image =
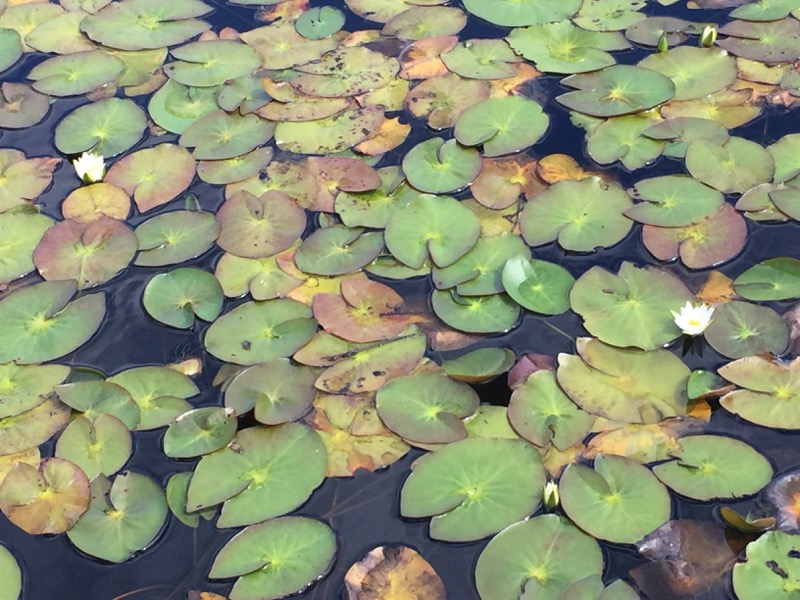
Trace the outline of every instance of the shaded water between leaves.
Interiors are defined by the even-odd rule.
[[[205,520],[195,531],[172,519],[151,548],[122,565],[105,564],[78,553],[63,536],[45,538],[29,536],[0,515],[0,538],[23,560],[27,599],[154,600],[184,599],[188,590],[197,589],[226,593],[230,583],[210,583],[205,577],[216,553],[239,529],[220,530]],[[428,520],[412,521],[399,518],[399,491],[412,463],[422,452],[415,450],[386,470],[373,473],[359,472],[354,478],[329,478],[295,514],[325,519],[338,534],[338,554],[331,574],[297,597],[312,600],[340,599],[345,571],[373,547],[385,544],[401,544],[413,547],[429,561],[445,584],[449,599],[478,600],[472,578],[476,559],[489,540],[463,544],[436,543],[428,535]],[[220,403],[221,392],[210,384],[221,363],[206,352],[201,340],[208,324],[199,323],[190,331],[165,328],[146,316],[141,305],[142,292],[153,271],[132,266],[108,284],[109,316],[92,342],[58,362],[89,367],[111,374],[136,365],[172,363],[190,357],[202,357],[205,369],[197,382],[203,393],[193,404],[199,406]],[[571,313],[545,319],[528,313],[519,327],[505,335],[487,337],[478,346],[510,347],[516,354],[574,352],[574,338],[585,334],[578,315]],[[722,433],[743,439],[769,458],[778,474],[800,466],[800,433],[779,432],[749,424],[724,411],[716,411],[706,433]],[[535,148],[537,157],[556,152],[584,158],[583,131],[570,124],[567,111],[552,101],[559,86],[556,76],[536,79],[528,93],[542,103],[551,120],[549,133]],[[800,224],[792,222],[768,227],[749,224],[748,244],[743,254],[719,269],[732,277],[758,261],[777,256],[800,257]],[[623,260],[641,264],[653,262],[638,239],[641,230],[635,229],[620,245],[589,255],[570,255],[553,244],[534,250],[535,257],[558,263],[577,275],[598,264],[616,273]],[[86,99],[60,99],[47,119],[31,129],[4,132],[2,146],[22,149],[28,156],[59,155],[52,145],[54,124]],[[164,485],[171,472],[191,469],[195,461],[170,461],[161,454],[162,431],[137,432],[135,453],[127,467],[151,475]],[[785,134],[799,131],[796,114],[771,106],[756,120],[730,132],[767,146]],[[603,543],[607,581],[623,576],[646,560],[626,547]],[[219,0],[206,0],[217,8],[208,18],[216,30],[228,26],[242,30],[254,27],[253,10],[231,7]],[[53,187],[39,199],[45,213],[58,218],[58,204],[75,184],[71,170],[62,167],[55,175]],[[661,158],[654,167],[638,171],[635,176],[619,169],[616,175],[626,188],[645,174],[651,176],[685,172],[683,162]],[[678,16],[694,21],[721,22],[728,11],[685,11],[653,5],[643,10],[644,14]],[[687,501],[673,495],[673,518],[714,519],[713,504]],[[406,144],[385,156],[379,166],[398,164],[404,151],[433,134],[421,120],[406,117],[414,129]],[[708,346],[682,357],[690,368],[714,371],[727,361]],[[223,201],[223,187],[197,182],[189,191],[197,197],[203,209],[215,211]],[[510,395],[504,376],[476,388],[485,403],[507,405]],[[408,299],[427,297],[431,289],[429,280],[405,282],[386,281]],[[507,32],[473,19],[460,37],[502,37]],[[698,288],[708,273],[692,273],[680,264],[670,266],[688,286]],[[223,251],[217,248],[183,266],[198,266],[212,271]],[[26,56],[9,74],[11,79],[21,79],[40,58]],[[620,63],[635,63],[646,53],[634,50],[614,54]],[[346,10],[349,30],[375,28]],[[729,583],[724,583],[703,598],[733,598]],[[137,148],[175,141],[176,135],[146,138]],[[729,504],[743,514],[752,506],[753,499]],[[344,4],[328,0],[311,2],[312,6]],[[226,301],[225,312],[243,300]],[[428,354],[440,362],[448,353]],[[133,226],[145,219],[138,216],[130,221]]]

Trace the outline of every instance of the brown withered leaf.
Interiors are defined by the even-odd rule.
[[[399,76],[404,79],[424,79],[448,73],[448,69],[440,58],[440,55],[453,49],[458,43],[458,36],[437,36],[419,40],[409,45],[401,54],[399,58],[401,66]]]
[[[627,457],[644,464],[667,459],[675,452],[681,449],[679,438],[692,433],[700,433],[704,427],[704,423],[700,420],[688,418],[676,418],[653,424],[632,424],[613,430],[601,433],[590,440],[584,453],[584,457],[591,460],[599,454],[610,454]]]
[[[739,297],[735,292],[733,286],[733,280],[722,273],[718,271],[712,271],[698,293],[697,294],[698,299],[708,304],[715,304],[729,302]]]
[[[413,549],[403,546],[381,546],[372,550],[360,561],[351,566],[345,577],[347,600],[445,600],[445,588],[441,579],[429,563]]]

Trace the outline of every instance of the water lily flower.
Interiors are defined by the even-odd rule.
[[[546,509],[551,510],[558,506],[560,499],[558,485],[552,481],[548,481],[544,487],[543,502]]]
[[[684,334],[691,336],[696,336],[702,334],[711,323],[714,308],[703,303],[695,307],[688,300],[679,313],[671,311],[676,325],[681,329]]]
[[[78,159],[73,162],[73,165],[79,178],[86,183],[94,183],[102,180],[105,173],[105,163],[102,155],[98,155],[88,152],[84,152]]]
[[[705,47],[711,47],[715,42],[717,38],[718,30],[715,25],[706,25],[701,33],[700,40],[700,46]]]

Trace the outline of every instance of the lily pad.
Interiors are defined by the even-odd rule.
[[[691,177],[680,175],[668,175],[639,181],[631,191],[634,198],[644,201],[625,211],[626,216],[645,224],[667,227],[686,226],[699,221],[715,212],[724,202],[723,194]]]
[[[369,595],[378,594],[378,597],[390,597],[398,587],[398,580],[401,592],[417,598],[425,598],[429,600],[445,600],[445,588],[441,579],[430,564],[417,552],[406,546],[379,546],[370,551],[359,561],[353,564],[345,575],[345,583],[352,600],[367,600]]]
[[[652,54],[639,62],[639,66],[658,72],[670,78],[675,85],[674,100],[681,101],[701,98],[721,90],[734,82],[737,76],[736,60],[726,52],[717,48],[703,48],[687,46],[678,46],[665,51]]]
[[[233,438],[236,433],[237,425],[236,415],[233,410],[220,407],[204,407],[191,410],[177,417],[166,430],[163,441],[165,454],[171,458],[190,458],[208,454],[226,446]]]
[[[407,153],[403,160],[402,167],[410,184],[421,191],[433,194],[455,191],[468,185],[477,177],[482,167],[480,155],[475,149],[462,146],[454,139],[446,141],[440,138],[432,138],[418,144]]]
[[[140,411],[139,421],[136,427],[137,431],[153,429],[165,426],[178,416],[191,409],[191,405],[185,400],[199,393],[197,386],[185,375],[167,367],[145,366],[125,370],[111,377],[107,381],[122,387],[129,392]]]
[[[774,161],[771,155],[759,144],[743,138],[732,137],[721,144],[701,139],[693,141],[686,150],[686,166],[691,175],[702,182],[724,193],[742,193],[758,184],[772,181],[774,170]]]
[[[490,6],[481,0],[465,0],[464,4],[467,11],[476,16],[496,25],[515,27],[556,22],[571,18],[578,10],[581,4],[580,0],[568,0],[557,5],[550,3],[545,0],[499,0]]]
[[[222,110],[203,115],[184,130],[179,140],[180,145],[186,147],[194,147],[192,154],[197,160],[212,160],[229,159],[243,155],[265,144],[272,136],[275,131],[275,125],[253,114],[243,115],[235,113],[230,114]]]
[[[654,124],[642,134],[656,140],[665,140],[667,144],[663,151],[664,156],[679,158],[684,158],[689,144],[696,139],[705,139],[717,143],[723,143],[730,137],[726,126],[719,122],[705,118],[701,118],[689,116],[674,116]]]
[[[37,363],[53,360],[70,353],[88,341],[98,329],[105,315],[105,296],[101,294],[84,295],[70,303],[70,299],[76,290],[76,282],[72,280],[40,283],[19,289],[0,301],[0,337],[6,341],[0,351],[0,362]]]
[[[127,560],[135,553],[149,546],[158,535],[168,515],[168,509],[163,490],[149,477],[133,472],[124,472],[115,478],[113,484],[104,476],[98,476],[91,484],[91,503],[88,510],[67,534],[71,542],[79,549],[87,554],[110,562],[121,563]]]
[[[78,108],[70,113],[55,127],[55,145],[63,154],[79,154],[89,150],[106,158],[115,156],[128,150],[140,140],[146,127],[146,115],[131,99],[108,98]]]
[[[183,210],[170,212],[158,215],[146,221],[137,227],[135,232],[139,242],[139,253],[134,262],[136,266],[157,267],[180,263],[203,254],[212,246],[220,231],[220,227],[212,212]]]
[[[279,70],[315,61],[337,47],[338,40],[333,37],[325,38],[318,40],[310,40],[297,33],[292,19],[282,19],[271,25],[250,30],[242,33],[241,40],[254,48],[261,56],[263,68]],[[257,3],[263,5],[263,0]]]
[[[319,275],[331,276],[342,275],[359,270],[374,260],[383,250],[384,244],[383,233],[354,228],[350,228],[343,225],[332,225],[315,231],[300,244],[294,257],[295,265],[304,272]]]
[[[6,212],[0,214],[0,238],[3,242],[0,246],[0,282],[7,282],[18,278],[30,272],[35,268],[32,257],[34,250],[47,230],[55,223],[50,217],[36,213],[30,214],[23,212]]]
[[[747,300],[759,301],[768,301],[783,300],[800,297],[800,260],[788,257],[780,257],[765,260],[749,268],[734,280],[735,292]]]
[[[635,170],[643,167],[660,156],[665,148],[665,144],[643,135],[653,124],[652,117],[648,115],[625,115],[607,119],[588,132],[587,139],[587,151],[592,159],[599,164],[609,164],[619,160],[626,169]]]
[[[467,417],[474,413],[480,403],[477,393],[467,384],[456,381],[445,375],[427,374],[415,374],[396,378],[377,391],[376,404],[379,415],[388,428],[404,438],[420,443],[446,443],[464,439],[467,433],[460,419]]]
[[[107,85],[114,81],[122,72],[125,64],[119,59],[107,53],[96,50],[91,50],[51,58],[35,66],[28,74],[27,78],[34,81],[32,87],[40,93],[58,97],[79,95],[87,93]]]
[[[603,554],[597,542],[559,515],[541,515],[510,526],[493,538],[480,554],[475,571],[476,583],[481,600],[517,600],[523,597],[536,597],[545,600],[558,600],[570,584],[585,577],[601,575],[603,568]]]
[[[86,224],[68,219],[60,222],[47,230],[32,255],[33,261],[42,277],[47,280],[76,280],[78,289],[84,289],[109,281],[129,265],[137,251],[138,241],[133,231],[124,222],[110,217],[103,216]]]
[[[133,197],[139,212],[143,213],[167,203],[185,191],[195,177],[195,165],[192,156],[182,147],[172,144],[160,144],[154,147],[140,150],[126,156],[114,163],[104,178],[105,182],[117,185]]]
[[[562,80],[562,84],[578,89],[556,97],[558,102],[573,110],[596,117],[608,117],[632,113],[652,108],[672,99],[677,91],[672,80],[658,72],[648,69],[626,65],[614,65],[594,73],[573,75]]]
[[[60,402],[56,397],[50,396],[33,408],[19,414],[0,419],[0,455],[10,455],[19,453],[36,447],[48,440],[68,423],[71,413],[69,407]]]
[[[708,343],[722,355],[735,359],[757,354],[766,353],[780,354],[787,346],[789,339],[787,326],[776,312],[770,308],[739,301],[734,301],[718,305],[715,309],[712,321],[705,333]]]
[[[633,222],[623,213],[634,204],[618,184],[605,182],[595,176],[577,181],[567,180],[556,183],[543,192],[534,196],[524,209],[520,218],[520,226],[526,242],[534,247],[558,240],[560,246],[567,250],[589,252],[598,247],[609,247],[621,241],[631,229]]]
[[[449,542],[478,540],[493,534],[533,513],[539,505],[545,477],[538,452],[524,441],[486,438],[471,438],[449,444],[434,453],[423,456],[414,463],[411,474],[405,482],[401,492],[401,514],[408,518],[431,517],[430,534],[432,538]]]
[[[559,386],[554,372],[550,370],[541,370],[530,375],[524,384],[513,391],[508,409],[508,418],[515,430],[526,439],[540,447],[545,447],[552,442],[554,446],[560,450],[564,450],[583,439],[594,423],[595,417],[578,408]]]
[[[440,130],[454,126],[459,116],[464,110],[489,97],[489,87],[485,82],[463,78],[453,73],[449,73],[427,79],[410,90],[405,100],[406,107],[414,116],[427,119],[427,125],[436,130]]]
[[[800,572],[797,567],[795,555],[800,549],[800,536],[788,534],[781,531],[770,531],[748,545],[746,552],[746,562],[735,565],[733,569],[733,588],[739,600],[756,600],[770,594],[779,597],[791,598],[800,586]]]
[[[266,300],[284,297],[301,284],[300,280],[286,273],[279,267],[276,257],[272,257],[261,259],[248,259],[225,253],[216,265],[215,275],[227,297],[238,297],[250,292],[254,300]]]
[[[82,470],[74,463],[60,458],[51,458],[43,460],[38,469],[25,463],[20,463],[9,472],[0,486],[0,508],[5,516],[18,527],[31,535],[48,534],[57,534],[69,530],[89,507],[89,480]]]
[[[678,493],[696,500],[710,500],[720,498],[737,498],[754,494],[763,488],[772,479],[773,470],[768,460],[748,445],[735,439],[716,435],[686,436],[680,440],[681,449],[673,453],[676,460],[654,466],[653,471],[660,480]]]
[[[213,184],[226,184],[240,181],[256,176],[269,164],[273,157],[273,149],[269,147],[262,147],[254,150],[244,155],[230,159],[211,161],[200,161],[197,167],[197,173],[201,180]]]
[[[585,531],[597,538],[617,543],[633,544],[666,522],[670,518],[671,504],[669,493],[649,469],[630,459],[611,455],[598,455],[594,462],[594,469],[580,464],[571,464],[565,469],[559,484],[561,503],[568,517]]]
[[[91,420],[83,416],[76,417],[61,434],[56,445],[55,456],[74,462],[91,480],[100,475],[111,476],[122,468],[131,456],[132,450],[132,440],[126,424],[110,414],[104,413]]]
[[[206,271],[196,268],[183,268],[156,275],[150,280],[144,290],[143,303],[148,314],[159,322],[175,327],[185,329],[192,327],[195,322],[195,316],[205,321],[214,321],[222,310],[223,300],[222,288],[214,276]]]
[[[541,139],[549,125],[549,117],[542,111],[542,107],[535,101],[519,96],[510,96],[502,98],[494,98],[481,101],[464,111],[457,120],[454,132],[455,136],[460,143],[467,146],[483,145],[483,156],[494,157],[516,152],[532,145]],[[442,164],[448,164],[447,160],[442,160]],[[440,152],[440,159],[445,157]]]
[[[287,299],[276,299],[242,304],[216,320],[206,332],[205,344],[208,351],[221,360],[242,365],[251,365],[273,359],[290,356],[310,340],[316,330],[317,325],[312,316],[311,309],[302,303]]]
[[[420,194],[408,185],[400,168],[395,166],[381,168],[376,171],[381,181],[380,186],[373,190],[348,192],[340,191],[335,198],[335,211],[345,225],[352,227],[364,227],[385,228],[392,216]]]
[[[430,37],[454,35],[461,31],[467,24],[467,17],[459,8],[442,6],[411,6],[405,11],[388,21],[381,32],[385,35],[394,36],[402,40],[418,40]]]
[[[12,417],[34,408],[42,403],[55,387],[66,379],[70,372],[69,367],[60,365],[19,365],[12,362],[0,365],[0,418]]]
[[[330,36],[341,30],[345,23],[345,15],[338,9],[329,6],[325,6],[320,8],[314,8],[304,11],[295,22],[295,27],[300,34],[308,39],[313,40],[322,39]]]
[[[46,115],[50,106],[49,97],[36,91],[29,85],[20,83],[5,82],[0,85],[0,127],[11,129],[23,129],[39,123]]]
[[[506,348],[487,347],[478,349],[455,358],[442,362],[441,367],[453,379],[470,383],[486,381],[510,370],[513,366],[516,358],[514,352]]]
[[[15,30],[4,27],[0,29],[0,72],[7,70],[17,62],[23,53],[23,48],[21,39],[19,33]]]
[[[440,55],[440,60],[450,71],[464,77],[489,80],[513,77],[516,73],[513,64],[518,63],[520,59],[504,40],[490,39],[474,39],[459,43]]]
[[[495,294],[483,296],[462,296],[453,290],[437,290],[432,293],[431,302],[434,311],[439,318],[452,328],[469,333],[498,333],[505,332],[513,328],[518,322],[521,312],[520,307],[505,294]]]
[[[12,149],[0,149],[0,177],[4,181],[0,187],[0,212],[4,212],[17,206],[24,206],[36,198],[51,184],[54,171],[61,161],[54,158],[38,158],[26,159],[25,154],[20,151]]]
[[[587,271],[577,280],[570,293],[570,302],[574,311],[583,317],[586,329],[605,343],[622,347],[632,346],[646,350],[655,350],[679,336],[681,331],[674,322],[671,311],[679,311],[682,305],[691,299],[692,295],[679,279],[666,271],[651,267],[640,268],[624,261],[617,276],[596,265]]]
[[[795,19],[789,18],[761,22],[740,20],[731,22],[722,27],[718,32],[726,38],[716,41],[718,45],[734,55],[740,57],[769,64],[784,63],[791,63],[800,53],[800,23]]]
[[[198,119],[219,109],[216,96],[218,92],[216,88],[196,88],[185,86],[172,80],[167,80],[161,88],[152,96],[148,105],[148,113],[155,123],[164,129],[173,133],[181,134]]]
[[[0,576],[4,582],[4,589],[3,593],[7,595],[4,600],[18,600],[22,591],[22,574],[19,565],[14,557],[8,549],[4,546],[0,546]]]
[[[330,154],[344,151],[369,138],[373,132],[379,129],[385,119],[382,107],[368,106],[366,107],[347,110],[326,118],[301,122],[281,122],[276,125],[274,136],[277,147],[285,151],[301,154]]]
[[[122,221],[126,220],[130,213],[131,203],[129,196],[123,189],[109,183],[101,182],[79,187],[72,191],[61,204],[61,212],[65,219],[70,219],[83,224],[97,220],[104,217],[108,217]]]
[[[120,421],[130,430],[135,429],[139,421],[140,411],[127,389],[117,384],[102,380],[85,380],[72,382],[56,386],[54,390],[58,398],[64,403],[80,413],[91,422],[96,421],[102,414],[110,414]]]
[[[307,426],[295,423],[287,423],[273,427],[252,427],[239,431],[235,439],[235,449],[230,446],[202,458],[195,469],[188,492],[187,509],[193,511],[225,502],[217,527],[237,527],[262,521],[285,514],[300,506],[323,481],[327,465],[325,447],[316,432]]]
[[[296,420],[308,411],[316,395],[314,384],[317,375],[308,367],[294,364],[287,359],[274,359],[250,367],[237,374],[226,388],[224,399],[225,406],[235,411],[237,416],[244,415],[255,408],[255,419],[267,425],[273,425]]]
[[[575,282],[574,277],[565,269],[556,264],[540,260],[529,260],[523,255],[515,255],[507,260],[502,271],[502,281],[504,289],[512,299],[526,309],[543,314],[552,315],[561,314],[569,310],[569,294]]]
[[[284,517],[248,527],[232,538],[218,553],[211,567],[209,579],[224,579],[239,576],[229,595],[232,600],[275,600],[300,592],[327,573],[331,566],[336,552],[336,535],[325,523],[304,517]]]
[[[239,77],[249,75],[261,65],[260,57],[249,45],[233,40],[217,39],[189,43],[172,50],[171,54],[177,61],[164,66],[164,73],[172,79],[186,86],[204,87],[216,86]]]
[[[579,356],[560,354],[557,374],[560,386],[575,403],[587,412],[618,422],[629,423],[652,423],[661,421],[664,417],[683,416],[686,412],[687,397],[686,386],[691,371],[674,355],[665,349],[646,352],[640,350],[615,348],[590,338],[578,338],[577,345]]]

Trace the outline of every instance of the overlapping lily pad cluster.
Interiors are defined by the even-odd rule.
[[[430,520],[430,536],[449,543],[492,538],[475,567],[476,587],[483,600],[637,598],[637,591],[621,579],[604,586],[600,541],[634,545],[658,564],[675,559],[657,548],[697,524],[673,521],[670,491],[702,502],[750,497],[766,486],[774,509],[761,520],[723,511],[727,523],[749,533],[778,526],[747,547],[747,559],[732,570],[739,600],[800,590],[794,480],[775,480],[769,460],[743,441],[703,432],[716,405],[754,424],[800,430],[800,362],[790,360],[799,317],[775,302],[800,299],[800,260],[770,257],[729,279],[716,271],[699,290],[659,261],[702,270],[730,261],[745,248],[748,229],[800,218],[800,134],[790,134],[766,147],[730,133],[774,103],[792,107],[800,95],[800,0],[738,2],[715,44],[704,25],[668,16],[645,17],[643,0],[346,0],[347,9],[371,27],[348,32],[346,12],[297,0],[238,0],[259,8],[251,30],[211,29],[211,6],[198,0],[63,0],[59,3],[0,0],[0,69],[15,74],[0,89],[0,130],[26,129],[43,121],[60,98],[86,98],[55,124],[56,157],[26,156],[20,149],[0,147],[0,378],[0,510],[28,534],[66,533],[75,548],[106,561],[121,562],[154,543],[170,512],[189,527],[215,517],[220,528],[245,527],[217,553],[209,578],[233,579],[232,600],[284,598],[326,574],[336,557],[336,536],[328,523],[292,514],[325,479],[388,466],[416,447],[431,451],[417,460],[401,491],[401,516]],[[108,317],[103,286],[133,266],[153,270],[141,299],[147,315],[167,327],[198,331],[209,354],[224,364],[216,378],[220,402],[196,407],[198,362],[130,368],[107,377],[56,362],[89,341]],[[531,318],[540,322],[572,310],[591,336],[577,339],[575,354],[519,356],[501,347],[468,348]],[[584,171],[573,157],[537,153],[554,111],[566,110],[585,133],[587,154],[594,162],[635,171],[658,160],[676,166],[674,174],[640,178],[627,190],[608,172]],[[378,548],[347,578],[350,598],[372,598],[393,569],[425,575],[427,598],[444,598],[444,587],[429,565],[409,549]],[[713,372],[688,369],[671,344],[682,335],[671,315],[687,302],[704,301],[716,309],[704,339],[729,362]],[[59,169],[85,151],[104,156],[110,165],[102,181],[76,187],[59,202],[60,219],[42,213],[37,202]],[[170,478],[164,491],[150,476],[125,470],[137,431],[160,429],[167,458],[197,460]],[[639,234],[653,263],[572,269],[574,253],[601,252]],[[513,394],[508,407],[483,405],[472,386],[508,371]],[[537,515],[547,481],[559,480],[560,513]],[[0,579],[21,590],[20,572],[10,553],[0,547]],[[708,586],[730,571],[737,557],[725,555],[708,581],[692,575],[674,585]],[[197,179],[225,191],[222,205],[186,193]],[[432,283],[429,305],[394,282]],[[545,104],[537,78],[572,88]],[[564,251],[561,265],[536,258],[537,248],[556,245]],[[473,21],[496,33],[489,39],[471,39],[461,33]],[[429,349],[461,352],[440,365],[425,356]],[[217,252],[213,272],[188,261]],[[635,64],[616,64],[634,46],[645,56]],[[42,456],[39,447],[55,437],[53,456]],[[632,573],[645,593],[648,578]]]

